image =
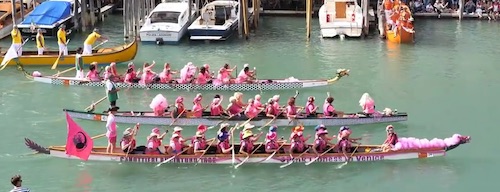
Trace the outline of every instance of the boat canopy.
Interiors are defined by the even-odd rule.
[[[71,14],[71,8],[72,6],[70,2],[62,1],[45,1],[34,9],[24,20],[21,24],[29,25],[33,23],[33,24],[38,25],[52,25],[62,19],[69,17]]]

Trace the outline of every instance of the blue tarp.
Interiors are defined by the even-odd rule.
[[[21,24],[31,25],[29,24],[33,23],[36,25],[51,25],[62,19],[67,18],[71,13],[71,6],[72,6],[70,2],[62,1],[46,1],[41,4],[34,9],[24,20]]]

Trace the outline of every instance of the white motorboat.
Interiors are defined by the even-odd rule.
[[[189,35],[191,40],[224,40],[231,36],[238,28],[239,16],[238,8],[239,4],[237,1],[229,0],[216,0],[207,4],[201,9],[201,14],[188,28]],[[249,7],[248,18],[252,17],[253,9]]]
[[[183,1],[181,2],[164,2],[157,5],[146,19],[143,25],[140,30],[140,38],[142,42],[155,42],[158,44],[177,44],[187,32],[187,29],[196,15],[196,7],[193,3],[192,12],[189,16],[189,1]]]
[[[332,38],[338,36],[342,38],[345,36],[352,37],[359,37],[362,35],[363,27],[363,17],[362,8],[358,5],[357,0],[325,0],[324,3],[319,10],[319,20],[321,31],[321,36],[324,38]]]

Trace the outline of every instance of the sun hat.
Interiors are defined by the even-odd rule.
[[[339,132],[346,131],[344,130],[348,130],[351,129],[347,126],[342,126],[341,128],[340,126]]]
[[[242,137],[244,139],[249,138],[247,137],[253,136],[253,133],[251,132],[245,132]]]
[[[203,135],[201,131],[197,131],[195,135],[195,137],[199,138],[197,137],[203,137]]]
[[[317,135],[319,136],[323,134],[328,134],[328,131],[326,130],[322,130],[318,131]]]
[[[203,124],[199,124],[197,128],[198,131],[206,131],[207,130],[207,126]]]
[[[317,131],[321,129],[326,129],[325,125],[321,124],[319,126],[318,124],[315,128],[315,131]]]
[[[243,131],[254,128],[256,126],[249,124],[251,123],[246,123],[248,124],[245,124]]]
[[[271,98],[275,101],[276,101],[280,99],[280,95],[275,95]]]
[[[176,132],[184,130],[180,127],[176,126],[177,127],[174,127],[173,131]]]
[[[125,131],[123,133],[124,136],[128,136],[132,134],[132,128],[129,128],[125,129]]]
[[[160,129],[158,127],[154,127],[156,128],[153,128],[151,132],[154,133],[159,134],[160,133]]]
[[[176,138],[180,137],[180,135],[176,133],[172,135],[172,138]]]

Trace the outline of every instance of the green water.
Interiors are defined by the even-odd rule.
[[[305,20],[301,18],[284,18],[264,17],[259,30],[247,41],[235,40],[219,43],[202,43],[185,42],[177,46],[142,45],[136,58],[136,63],[154,60],[158,63],[169,62],[178,69],[191,60],[197,65],[209,63],[212,68],[219,68],[223,63],[237,64],[240,70],[245,62],[258,68],[260,78],[284,78],[292,76],[301,79],[309,78],[320,79],[332,77],[338,67],[351,69],[351,74],[333,86],[301,90],[298,104],[302,106],[309,95],[315,96],[319,102],[326,96],[326,91],[330,91],[335,98],[336,108],[345,111],[359,111],[358,99],[365,92],[369,92],[375,100],[378,108],[388,107],[410,113],[409,121],[394,124],[400,137],[435,138],[446,138],[455,133],[472,136],[472,142],[448,153],[446,157],[441,158],[363,163],[351,163],[338,170],[335,164],[313,164],[308,166],[298,163],[280,170],[279,165],[243,165],[237,170],[227,165],[180,165],[166,164],[157,169],[151,164],[142,164],[107,162],[86,162],[55,158],[43,155],[26,155],[32,153],[23,144],[23,138],[27,137],[45,146],[64,144],[66,137],[66,126],[62,108],[82,109],[104,95],[104,88],[74,87],[64,87],[31,82],[13,68],[8,68],[0,72],[0,120],[3,132],[0,147],[0,189],[10,190],[9,179],[13,174],[22,174],[25,186],[37,191],[212,191],[314,191],[318,190],[365,191],[451,191],[492,190],[499,171],[496,136],[500,133],[496,119],[500,114],[495,107],[500,88],[498,57],[498,33],[500,26],[496,23],[472,21],[416,21],[417,43],[413,45],[389,45],[375,36],[362,40],[349,40],[343,41],[319,38],[318,21],[313,22],[314,29],[310,43],[305,41]],[[191,100],[196,92],[122,90],[118,104],[122,109],[147,110],[150,101],[157,93],[162,93],[171,101],[180,94]],[[362,136],[364,144],[379,144],[385,139],[384,129],[387,124],[352,126],[355,136]],[[103,28],[104,34],[114,38],[107,46],[122,44],[121,16],[113,16]],[[76,120],[91,136],[105,132],[105,123]],[[294,90],[263,92],[264,100],[276,94],[286,97],[294,95]],[[143,145],[152,126],[142,126],[138,142]],[[81,46],[81,38],[73,37],[69,47]],[[288,136],[290,127],[280,127],[278,134]],[[47,69],[26,67],[28,71],[38,70],[47,74],[54,73]],[[193,127],[185,127],[185,136],[194,134]],[[244,99],[251,97],[259,92],[247,92]],[[105,139],[96,140],[96,145],[105,145]],[[205,92],[206,98],[212,97],[217,92]],[[9,40],[3,40],[1,46],[9,46]],[[131,125],[119,124],[120,131]],[[101,104],[96,111],[104,110],[106,104]],[[219,93],[228,98],[232,92]],[[308,127],[306,132],[313,133],[312,128]],[[28,44],[25,49],[35,46]],[[160,71],[160,64],[155,70]]]

